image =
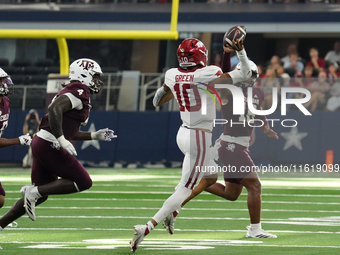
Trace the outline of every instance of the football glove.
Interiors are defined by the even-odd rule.
[[[116,138],[117,136],[118,135],[114,135],[114,131],[107,128],[103,129],[101,129],[95,132],[91,132],[91,138],[92,140],[107,141],[111,141],[111,138]]]
[[[30,146],[31,144],[32,139],[30,135],[27,133],[26,135],[22,135],[18,137],[21,145],[25,145]]]
[[[72,143],[65,139],[64,135],[63,135],[58,138],[57,139],[61,147],[66,150],[69,154],[76,156],[77,156],[77,153],[73,145],[72,144]]]

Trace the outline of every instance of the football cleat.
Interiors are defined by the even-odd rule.
[[[150,232],[148,228],[148,227],[147,223],[146,225],[138,225],[134,226],[134,236],[132,240],[130,242],[130,248],[133,253],[137,250],[138,247],[142,240],[144,240],[145,236]]]
[[[176,219],[177,216],[179,212],[177,209],[176,211],[175,211],[167,216],[164,220],[163,223],[164,229],[165,227],[167,231],[172,235],[174,232],[174,226]]]
[[[35,205],[37,200],[30,192],[34,185],[29,185],[31,186],[23,186],[20,191],[22,193],[24,200],[24,207],[26,211],[27,214],[32,221],[35,221],[36,218],[35,213]]]
[[[8,227],[12,227],[13,228],[18,226],[18,223],[14,221],[12,222],[7,225]]]
[[[264,229],[253,230],[252,231],[250,226],[247,226],[248,231],[247,232],[246,237],[251,238],[277,238],[277,236],[269,233],[268,232],[263,230]]]

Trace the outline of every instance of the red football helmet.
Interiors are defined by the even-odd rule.
[[[199,65],[206,66],[208,57],[208,51],[205,46],[200,40],[193,38],[188,38],[190,39],[185,39],[179,46],[177,50],[177,55],[179,63],[179,65],[183,68],[187,68],[187,67]]]

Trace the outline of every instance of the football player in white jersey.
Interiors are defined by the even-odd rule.
[[[217,168],[210,152],[212,133],[213,121],[216,115],[215,98],[211,93],[215,92],[214,87],[215,83],[225,83],[225,79],[229,79],[229,83],[233,84],[247,80],[251,77],[251,71],[248,59],[243,46],[243,40],[233,41],[234,45],[232,48],[236,51],[241,63],[241,69],[232,71],[228,73],[223,74],[221,68],[216,66],[207,66],[207,60],[208,52],[204,44],[199,40],[194,38],[190,38],[183,41],[179,46],[177,50],[177,55],[180,67],[168,70],[165,75],[165,84],[157,90],[153,100],[154,107],[159,106],[175,98],[179,105],[181,118],[183,123],[179,129],[177,136],[177,144],[185,156],[184,157],[182,168],[182,177],[174,192],[164,203],[162,207],[147,224],[134,226],[134,236],[130,243],[131,252],[135,252],[141,242],[149,232],[163,220],[166,216],[180,208],[181,204],[190,194],[204,176],[214,176],[210,180],[210,185],[216,182],[218,175],[214,172]]]

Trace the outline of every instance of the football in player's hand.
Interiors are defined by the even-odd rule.
[[[226,32],[223,38],[223,45],[226,46],[228,45],[232,47],[233,46],[233,42],[232,41],[237,39],[241,40],[242,39],[244,40],[246,36],[246,27],[242,25],[238,25],[231,28]]]

